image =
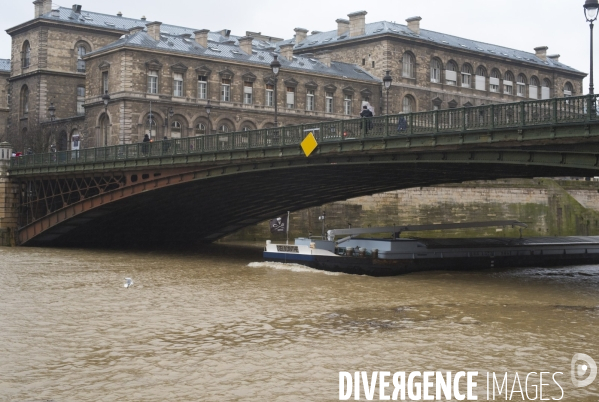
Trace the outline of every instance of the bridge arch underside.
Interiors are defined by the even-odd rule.
[[[268,164],[196,169],[183,174],[163,175],[157,179],[108,191],[57,210],[20,229],[19,236],[21,245],[34,246],[95,246],[110,247],[167,244],[180,245],[214,241],[240,229],[286,213],[345,199],[400,189],[475,180],[492,180],[502,178],[522,178],[596,175],[597,167],[590,163],[583,167],[565,166],[558,153],[554,162],[544,163],[467,160],[453,162],[441,159],[434,161],[399,161],[392,157],[379,161],[368,159],[357,161],[306,160],[301,166]]]

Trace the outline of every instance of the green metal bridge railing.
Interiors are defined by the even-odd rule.
[[[298,146],[309,132],[313,133],[318,143],[330,143],[357,140],[365,140],[392,137],[406,137],[476,131],[494,131],[527,127],[553,126],[560,124],[586,123],[599,121],[596,111],[597,95],[572,97],[458,108],[382,116],[365,119],[356,119],[306,124],[239,132],[210,134],[193,137],[152,142],[130,144],[20,156],[11,158],[11,168],[46,167],[64,165],[133,160],[169,156],[181,156],[240,150],[256,150],[275,147]]]

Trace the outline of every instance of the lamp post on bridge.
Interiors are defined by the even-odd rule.
[[[105,120],[104,133],[104,146],[107,146],[107,141],[108,121],[107,108],[108,104],[111,99],[110,95],[109,95],[107,89],[102,97],[102,100],[104,104],[105,113],[105,117],[104,122]]]
[[[599,13],[599,0],[586,0],[584,7],[585,18],[590,25],[590,71],[589,94],[594,96],[593,67],[593,29],[594,25],[593,22],[596,21]]]
[[[208,100],[206,105],[205,106],[205,110],[207,115],[208,123],[207,134],[210,134],[211,132],[211,122],[210,118],[211,108],[210,100]]]
[[[391,85],[392,81],[392,77],[390,75],[390,70],[386,70],[386,74],[383,78],[384,88],[385,86],[386,92],[386,113],[388,116],[389,112],[389,92]]]
[[[270,66],[274,76],[274,122],[275,128],[278,127],[277,112],[277,87],[278,75],[280,71],[281,64],[278,60],[278,55],[273,55],[273,60],[270,64]]]

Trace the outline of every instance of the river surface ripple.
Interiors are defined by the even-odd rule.
[[[501,372],[562,371],[561,383],[570,401],[599,401],[599,379],[589,387],[577,389],[570,382],[570,360],[575,353],[587,353],[599,361],[599,266],[547,269],[520,269],[478,272],[436,272],[381,278],[326,273],[294,265],[260,263],[260,250],[218,244],[197,251],[124,251],[26,248],[0,248],[0,401],[91,401],[333,401],[339,399],[339,371],[373,371],[478,370],[481,383],[489,371]],[[133,277],[134,287],[124,289],[124,277]]]

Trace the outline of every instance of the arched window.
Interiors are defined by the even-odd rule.
[[[574,91],[573,86],[570,82],[566,82],[564,86],[564,91],[563,89],[564,95],[564,97],[570,97],[574,95]]]
[[[500,84],[501,72],[497,69],[493,69],[491,73],[490,82],[490,92],[494,92],[497,93],[499,92]]]
[[[204,124],[200,123],[196,125],[195,130],[195,135],[205,135],[207,132],[206,127]]]
[[[544,80],[543,78],[543,82],[541,90],[541,98],[544,99],[549,99],[551,96],[551,82],[549,79],[545,78]]]
[[[20,103],[21,115],[24,116],[28,114],[29,110],[29,91],[27,85],[24,85],[21,90],[21,96]]]
[[[440,60],[435,58],[431,62],[431,82],[439,83],[441,79],[441,74],[442,64]]]
[[[171,126],[171,138],[181,138],[182,128],[181,124],[177,121],[173,121],[172,125]]]
[[[473,72],[472,67],[468,64],[467,63],[462,66],[461,72],[462,78],[462,87],[469,88],[471,87],[471,77]]]
[[[31,48],[31,47],[28,41],[25,41],[23,45],[22,52],[22,68],[26,68],[30,66]]]
[[[86,62],[81,58],[87,54],[88,50],[88,49],[85,45],[81,44],[80,43],[77,47],[77,72],[81,73],[85,73],[86,71]]]
[[[538,99],[538,93],[539,81],[537,77],[533,76],[532,76],[530,80],[529,91],[529,98],[534,99]]]
[[[221,124],[218,128],[218,133],[227,133],[231,131],[229,126],[226,124]]]
[[[105,146],[109,145],[109,131],[110,121],[107,114],[103,114],[102,119],[101,117],[100,128],[101,128],[100,133],[101,137],[98,142],[97,146]]]
[[[487,72],[484,66],[479,66],[476,71],[475,82],[475,89],[478,90],[485,91],[486,89],[486,80]]]
[[[504,93],[506,94],[513,95],[513,86],[514,76],[511,71],[507,71],[504,76],[504,83],[503,81],[504,89]]]
[[[449,85],[456,86],[457,84],[457,64],[453,61],[449,61],[446,66],[445,76],[446,80],[446,84]]]
[[[523,97],[525,96],[526,88],[526,78],[523,73],[518,75],[517,84],[517,96]]]
[[[415,78],[415,68],[414,57],[411,53],[407,52],[403,54],[402,67],[402,76],[408,78]]]
[[[403,113],[410,113],[414,110],[415,102],[413,98],[409,95],[408,95],[403,98]]]

